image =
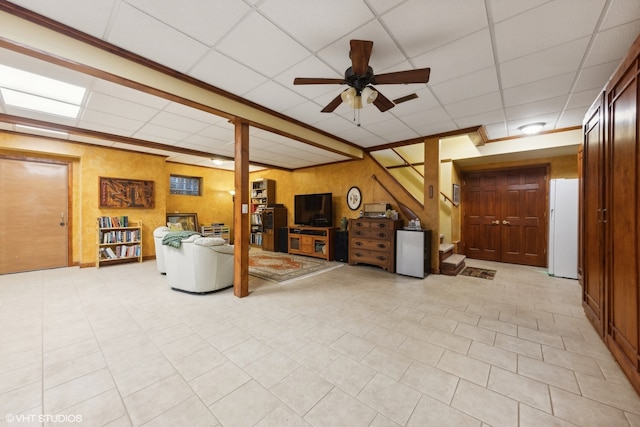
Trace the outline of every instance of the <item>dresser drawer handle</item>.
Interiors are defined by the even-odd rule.
[[[378,226],[380,228],[387,228],[388,226],[388,224],[384,223],[379,223]]]
[[[358,241],[357,241],[353,243],[357,246],[362,246],[363,244],[362,242]]]
[[[383,243],[379,243],[378,245],[377,243],[377,247],[383,249],[384,249],[388,246],[387,245]]]
[[[361,222],[356,222],[355,225],[359,227],[361,227],[365,225]]]
[[[355,234],[359,236],[363,234],[361,231],[355,231]]]
[[[387,237],[387,233],[381,232],[376,235],[381,238],[385,238]]]
[[[363,255],[361,253],[357,252],[353,254],[355,255],[353,256],[358,257],[362,257]]]
[[[381,261],[387,261],[387,257],[383,256],[377,256],[377,259]]]

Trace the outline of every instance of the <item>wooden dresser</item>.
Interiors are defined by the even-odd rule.
[[[349,253],[348,257],[350,265],[361,264],[366,264],[378,266],[390,272],[395,272],[395,230],[402,227],[403,221],[383,218],[358,218],[349,220]]]

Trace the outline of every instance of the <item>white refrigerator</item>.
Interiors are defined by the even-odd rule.
[[[548,271],[550,275],[574,279],[578,279],[578,194],[579,188],[577,179],[552,179],[550,182],[549,205],[549,235],[548,258]]]

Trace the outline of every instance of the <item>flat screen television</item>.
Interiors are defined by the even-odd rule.
[[[296,225],[301,225],[323,227],[333,227],[332,214],[332,193],[320,193],[318,194],[303,194],[294,196],[294,221]]]

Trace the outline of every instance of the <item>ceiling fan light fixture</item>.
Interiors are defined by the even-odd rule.
[[[341,93],[341,97],[342,101],[351,106],[354,104],[354,100],[356,96],[356,89],[352,87],[350,87]]]
[[[374,102],[378,95],[378,92],[369,86],[367,86],[362,90],[362,94],[361,95],[364,100],[367,104],[370,104]]]
[[[538,123],[533,123],[524,125],[517,128],[521,131],[521,132],[528,135],[532,135],[536,134],[542,130],[542,128],[547,124],[543,122],[536,122]]]

